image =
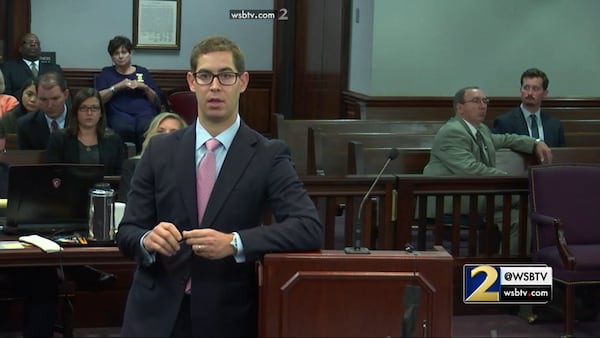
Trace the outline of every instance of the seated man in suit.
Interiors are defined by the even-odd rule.
[[[55,71],[62,72],[62,68],[56,64],[41,63],[39,59],[41,51],[41,46],[40,41],[36,35],[32,33],[26,33],[21,39],[19,47],[19,52],[22,58],[15,60],[8,60],[3,64],[2,69],[5,79],[5,93],[19,98],[19,91],[27,80],[36,78],[37,76],[49,71]]]
[[[455,115],[439,129],[434,139],[429,161],[422,174],[434,176],[441,176],[458,175],[462,176],[477,175],[508,175],[503,171],[496,168],[495,155],[497,149],[506,148],[525,153],[535,153],[542,163],[549,163],[552,159],[551,149],[542,141],[526,136],[510,134],[492,134],[488,128],[483,122],[485,119],[489,100],[483,91],[477,87],[466,87],[458,91],[453,98],[453,107]],[[518,234],[512,226],[511,233],[510,253],[516,253],[518,249],[517,240],[512,237]],[[451,198],[444,203],[449,213],[451,209]],[[497,212],[496,221],[498,225],[501,218],[501,212]],[[435,210],[434,206],[430,205],[427,210]],[[460,203],[468,208],[469,203]],[[511,224],[516,223],[516,219],[511,219]],[[519,213],[513,213],[516,218]],[[480,204],[480,209],[485,206]]]
[[[69,92],[65,78],[62,72],[48,72],[39,76],[35,81],[37,93],[39,109],[37,112],[27,114],[17,119],[17,143],[19,149],[46,149],[49,137],[51,132],[65,127],[66,119],[70,109],[66,102],[69,96]]]
[[[536,139],[542,139],[549,147],[560,147],[565,146],[565,138],[561,121],[549,115],[541,110],[541,106],[543,99],[547,96],[549,80],[546,74],[542,71],[536,68],[532,68],[526,70],[521,76],[521,82],[520,93],[522,102],[520,106],[499,116],[494,120],[493,127],[493,132],[497,134],[511,133],[522,135],[528,135]]]

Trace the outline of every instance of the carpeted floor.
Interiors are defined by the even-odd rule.
[[[454,316],[452,322],[452,337],[527,337],[531,338],[540,337],[561,337],[563,333],[563,325],[562,321],[556,320],[532,324],[528,324],[526,320],[516,315],[477,315],[473,316]],[[600,317],[592,321],[583,321],[575,323],[574,337],[600,337]]]
[[[454,316],[452,320],[452,337],[459,338],[472,338],[495,337],[504,338],[509,337],[513,338],[522,337],[535,338],[540,337],[561,337],[563,332],[563,323],[557,320],[528,324],[526,320],[516,315],[474,315],[470,316]],[[100,328],[76,328],[74,334],[77,337],[119,337],[119,327],[104,327]],[[576,322],[574,337],[600,337],[600,316],[596,320]],[[0,337],[20,337],[21,333],[11,332],[0,332]]]

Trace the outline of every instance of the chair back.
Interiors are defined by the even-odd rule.
[[[563,225],[565,238],[570,245],[585,244],[595,244],[600,243],[600,196],[600,165],[590,164],[552,164],[532,166],[529,171],[529,183],[532,213],[540,214],[560,219]],[[533,252],[535,252],[546,247],[557,245],[555,228],[538,226],[532,221]]]
[[[172,93],[168,97],[168,103],[172,111],[178,114],[189,124],[193,124],[197,117],[198,112],[197,109],[197,102],[196,97],[194,92],[190,91],[180,91]]]

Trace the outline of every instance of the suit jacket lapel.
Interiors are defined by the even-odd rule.
[[[494,167],[495,165],[494,152],[489,150],[493,147],[493,141],[491,144],[491,133],[488,131],[484,131],[485,128],[481,125],[476,128],[480,133],[486,146],[488,149],[487,153],[488,159],[485,158],[484,150],[479,142],[473,134],[466,121],[457,118],[457,119],[470,137],[470,138],[477,148],[480,153],[481,161],[485,164]],[[489,161],[489,164],[485,163]],[[489,145],[492,144],[492,147]]]
[[[176,177],[184,178],[189,177],[194,178],[191,180],[182,179],[178,180],[178,190],[181,191],[181,198],[184,204],[186,214],[193,223],[189,225],[197,228],[198,224],[196,194],[196,176],[195,153],[195,142],[196,138],[195,131],[195,123],[186,128],[181,135],[180,144],[178,145],[182,151],[176,151],[175,162]]]
[[[29,64],[22,59],[20,60],[20,64],[25,76],[30,78],[33,79],[34,77],[30,67]],[[39,73],[39,66],[38,68],[38,75]],[[41,63],[40,64],[41,66]]]
[[[215,217],[223,207],[228,196],[237,183],[243,175],[256,150],[255,145],[257,141],[255,135],[250,131],[246,125],[242,122],[238,131],[228,151],[212,191],[202,222],[205,225],[213,224]]]
[[[492,137],[491,133],[487,127],[482,124],[477,128],[481,135],[487,149],[486,149],[488,157],[489,165],[490,167],[494,167],[496,166],[495,161],[495,147],[493,142],[491,138]]]

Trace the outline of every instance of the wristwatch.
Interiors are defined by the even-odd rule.
[[[535,139],[534,144],[536,145],[542,141],[540,138],[536,138],[538,139]]]
[[[115,86],[114,85],[110,87],[109,90],[114,93],[115,91]]]
[[[232,233],[233,237],[230,243],[234,250],[234,256],[237,255],[237,254],[239,250],[239,243],[238,245],[239,235],[235,232]]]

